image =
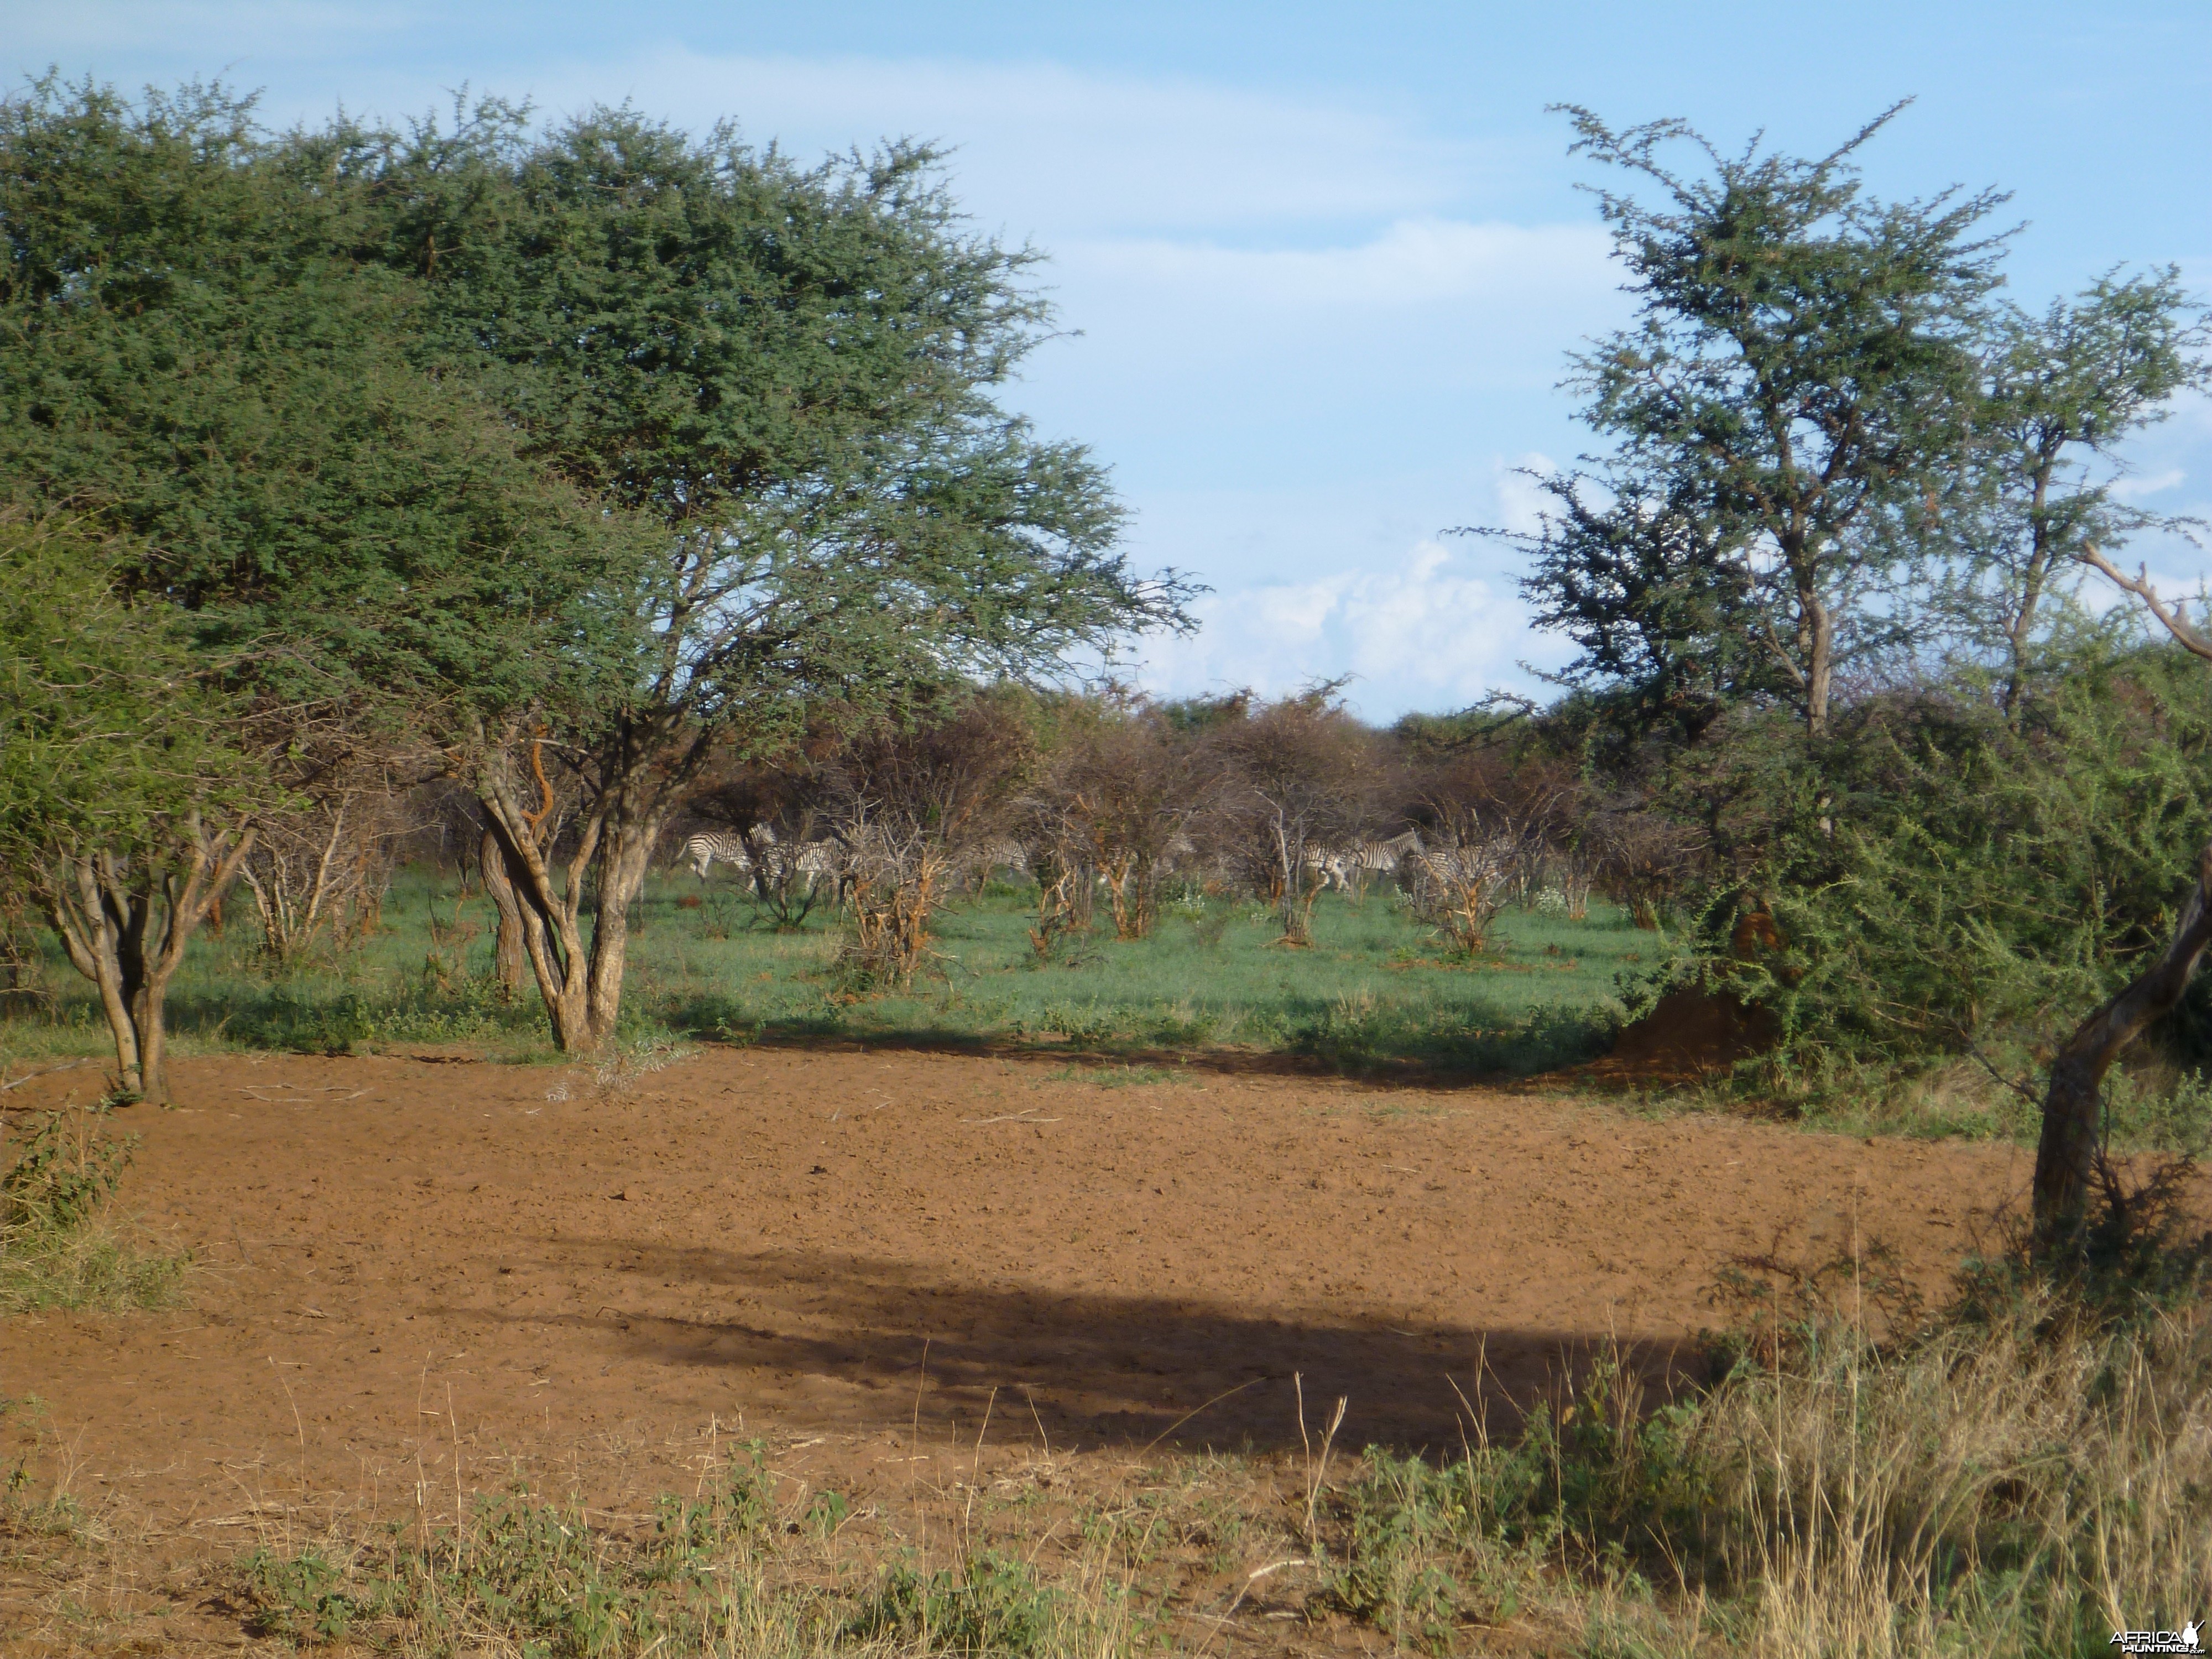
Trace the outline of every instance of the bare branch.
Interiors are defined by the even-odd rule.
[[[2083,546],[2077,556],[2126,592],[2136,596],[2177,642],[2198,658],[2212,662],[2212,641],[2190,624],[2178,610],[2163,602],[2148,579],[2147,567],[2139,566],[2137,576],[2131,578],[2115,567],[2094,544]]]

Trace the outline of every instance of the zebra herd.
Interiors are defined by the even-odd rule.
[[[773,855],[769,849],[783,850],[771,826],[758,824],[747,834],[720,830],[695,833],[683,843],[678,862],[689,862],[701,882],[707,880],[713,866],[718,862],[731,866],[740,878],[752,874],[757,853],[763,860]],[[843,862],[842,844],[832,840],[801,842],[792,855],[795,869],[815,881],[840,874]]]
[[[1392,837],[1309,847],[1304,862],[1322,887],[1357,896],[1374,877],[1395,877],[1401,889],[1410,892],[1423,883],[1465,885],[1494,878],[1503,861],[1492,848],[1425,844],[1418,829]],[[760,823],[746,833],[714,830],[694,834],[683,842],[678,862],[688,864],[703,884],[716,864],[729,866],[740,878],[750,878],[757,866],[767,866],[771,880],[787,871],[811,884],[835,880],[842,888],[851,878],[852,854],[844,843],[833,838],[801,842],[795,848],[780,842],[772,827]],[[1028,852],[1018,842],[1006,838],[978,847],[967,863],[976,876],[1003,869],[1026,877],[1032,866]],[[1177,850],[1187,854],[1195,851],[1186,840]]]
[[[729,865],[740,878],[750,878],[759,866],[772,882],[789,872],[811,885],[835,881],[842,892],[854,875],[854,854],[846,842],[835,837],[805,841],[793,845],[780,842],[772,827],[763,823],[743,834],[725,830],[694,833],[682,845],[676,863],[687,863],[703,884],[716,863]],[[1030,866],[1026,851],[1016,842],[1002,839],[978,846],[967,861],[971,871],[982,875],[1003,868],[1027,876]]]
[[[1359,840],[1339,847],[1313,847],[1307,849],[1305,860],[1308,869],[1319,876],[1324,890],[1332,889],[1357,896],[1370,876],[1395,874],[1407,860],[1421,856],[1425,848],[1418,830],[1409,830],[1389,840]]]

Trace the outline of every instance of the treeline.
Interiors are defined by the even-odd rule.
[[[1346,713],[1328,685],[1272,701],[1249,694],[1164,702],[1124,692],[1074,696],[1003,685],[967,691],[939,713],[761,763],[738,764],[698,794],[676,830],[725,831],[735,844],[720,855],[738,866],[773,915],[795,922],[833,890],[859,929],[854,965],[902,982],[918,967],[930,913],[957,889],[998,870],[1035,883],[1038,909],[1031,944],[1046,957],[1065,936],[1104,923],[1125,940],[1148,936],[1170,883],[1254,898],[1275,907],[1285,945],[1310,944],[1314,906],[1332,888],[1356,896],[1387,880],[1439,932],[1446,951],[1479,952],[1499,910],[1546,893],[1577,918],[1599,888],[1651,918],[1674,860],[1662,826],[1597,802],[1571,766],[1515,756],[1480,732],[1442,739],[1416,722],[1378,732]]]

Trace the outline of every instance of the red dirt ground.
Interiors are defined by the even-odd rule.
[[[1809,1257],[1878,1238],[1932,1289],[1967,1249],[1974,1218],[2024,1193],[2029,1160],[2012,1147],[1860,1140],[1721,1119],[1642,1120],[1597,1103],[1477,1087],[1379,1090],[1346,1080],[1192,1073],[1188,1081],[1105,1088],[1033,1061],[878,1051],[714,1051],[609,1090],[582,1072],[416,1059],[227,1058],[179,1062],[177,1109],[118,1114],[143,1140],[124,1192],[129,1206],[202,1264],[186,1307],[155,1315],[21,1316],[0,1327],[0,1396],[38,1395],[80,1497],[117,1493],[191,1536],[231,1545],[273,1492],[351,1492],[374,1505],[425,1482],[499,1485],[500,1468],[559,1466],[611,1492],[654,1490],[708,1425],[806,1443],[817,1473],[864,1488],[893,1455],[975,1436],[993,1389],[1000,1391],[991,1438],[1127,1455],[1152,1443],[1270,1451],[1298,1444],[1293,1373],[1310,1399],[1350,1398],[1341,1444],[1456,1445],[1461,1395],[1528,1398],[1596,1342],[1633,1343],[1656,1374],[1718,1317],[1705,1296],[1730,1257],[1788,1239]],[[84,1071],[40,1079],[7,1097],[11,1114],[89,1093]]]

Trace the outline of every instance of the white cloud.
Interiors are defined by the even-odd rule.
[[[1541,477],[1557,473],[1559,469],[1550,458],[1537,451],[1522,454],[1509,464],[1501,459],[1493,464],[1493,489],[1500,508],[1497,526],[1518,535],[1534,535],[1541,530],[1546,512],[1553,503],[1539,482]]]
[[[1247,686],[1271,696],[1347,672],[1356,677],[1346,694],[1352,702],[1383,718],[1405,708],[1463,708],[1500,683],[1522,681],[1515,662],[1527,649],[1526,611],[1508,585],[1474,572],[1469,555],[1433,539],[1423,539],[1392,567],[1342,570],[1308,581],[1257,585],[1206,597],[1196,606],[1203,630],[1192,640],[1153,642],[1142,650],[1141,683],[1166,696],[1215,693]]]
[[[1364,244],[1321,248],[1240,248],[1157,240],[1075,242],[1059,250],[1058,262],[1114,285],[1207,294],[1247,314],[1255,307],[1276,312],[1337,308],[1393,309],[1452,301],[1492,300],[1518,289],[1556,297],[1563,283],[1577,289],[1609,288],[1607,234],[1597,227],[1574,225],[1528,227],[1498,222],[1472,223],[1431,217],[1400,221]]]
[[[2186,478],[2186,473],[2181,468],[2170,468],[2147,477],[2124,477],[2114,481],[2110,486],[2110,492],[2114,497],[2124,500],[2140,498],[2165,491],[2181,484]]]

